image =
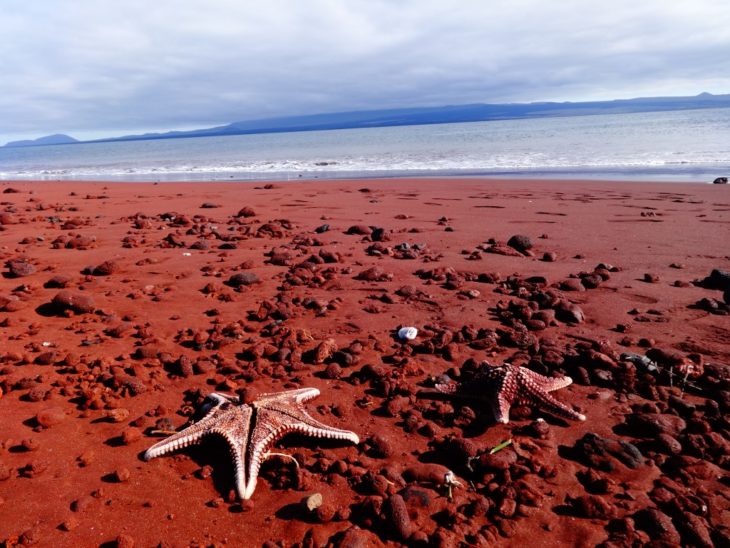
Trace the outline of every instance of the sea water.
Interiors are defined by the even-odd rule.
[[[688,181],[705,182],[730,174],[730,108],[699,110],[492,121],[483,122],[229,136],[43,146],[0,149],[0,180],[29,179],[51,180],[82,179],[119,181],[252,180],[450,175]]]

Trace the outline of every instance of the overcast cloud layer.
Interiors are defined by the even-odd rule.
[[[477,0],[473,1],[391,0],[111,0],[2,0],[0,18],[0,142],[64,131],[80,139],[154,130],[194,128],[263,117],[378,108],[492,102],[608,99],[652,95],[694,95],[700,92],[730,93],[730,12],[726,0],[554,0]]]

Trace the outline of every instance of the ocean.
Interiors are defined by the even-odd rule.
[[[665,112],[620,114],[394,127],[102,143],[73,144],[0,149],[0,180],[38,179],[43,180],[157,181],[286,180],[290,179],[460,175],[475,176],[654,180],[710,183],[716,176],[730,176],[730,108]]]

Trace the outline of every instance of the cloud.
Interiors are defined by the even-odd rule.
[[[603,99],[651,94],[674,95],[730,91],[730,14],[723,1],[705,0],[586,1],[498,0],[493,1],[373,0],[274,0],[241,2],[237,0],[81,0],[74,2],[8,0],[0,24],[0,55],[3,61],[0,85],[0,140],[61,131],[86,136],[204,126],[251,118],[357,109],[484,102]]]

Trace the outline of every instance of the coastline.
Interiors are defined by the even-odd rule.
[[[6,178],[0,177],[0,183],[23,182],[62,182],[66,183],[81,182],[114,183],[258,183],[366,180],[418,179],[460,179],[573,181],[682,183],[711,184],[714,179],[728,171],[723,167],[703,167],[697,166],[684,170],[670,167],[664,168],[614,168],[596,169],[583,168],[555,170],[538,169],[534,170],[381,170],[359,171],[309,171],[264,173],[260,172],[192,172],[188,173],[172,172],[165,174],[148,172],[136,174],[128,173],[112,174],[104,176],[94,175],[87,176],[50,174],[46,177],[30,176],[26,178],[11,175]]]
[[[692,361],[709,372],[730,374],[730,331],[700,301],[723,300],[723,292],[694,284],[716,269],[730,271],[727,238],[730,219],[729,186],[676,182],[431,177],[221,182],[0,181],[3,213],[0,237],[4,270],[0,324],[5,344],[0,356],[0,415],[4,418],[0,449],[0,539],[10,543],[26,535],[48,545],[89,545],[130,538],[137,542],[261,544],[267,540],[324,544],[348,534],[372,546],[408,542],[388,508],[398,496],[407,509],[408,529],[448,543],[467,538],[503,546],[533,543],[596,545],[612,538],[610,519],[626,525],[657,507],[681,542],[695,542],[704,532],[716,542],[727,538],[730,505],[724,495],[729,453],[721,386],[708,372],[683,385],[631,369],[619,356],[627,351]],[[318,387],[322,395],[308,406],[317,420],[358,433],[360,446],[287,439],[278,450],[297,456],[299,471],[283,459],[265,465],[252,503],[241,504],[232,497],[232,469],[225,444],[215,442],[147,463],[139,456],[157,440],[149,430],[180,427],[186,420],[192,391],[267,392],[302,386]],[[484,407],[416,398],[418,390],[439,374],[468,375],[468,359],[529,365],[549,375],[569,374],[576,382],[554,395],[588,416],[585,423],[562,421],[539,411],[517,410],[509,424],[490,424]],[[585,321],[529,323],[520,315],[536,292],[550,289],[581,309]],[[642,454],[633,467],[609,455],[610,470],[589,466],[578,448],[587,434],[631,444]],[[453,470],[461,484],[450,501],[441,485],[405,473],[429,468]],[[63,311],[48,305],[61,290],[92,299],[90,307]],[[302,497],[321,492],[327,511],[308,515],[300,506]],[[503,245],[515,234],[527,235],[535,246],[523,255]],[[421,333],[413,343],[399,343],[392,334],[401,325],[415,325]],[[627,534],[637,543],[654,535],[639,518]],[[250,286],[233,287],[225,281],[243,271],[259,278]],[[636,415],[649,415],[676,444],[657,442],[655,428]],[[680,501],[699,496],[708,508],[701,516]],[[508,438],[515,442],[493,459],[482,454]],[[480,328],[499,334],[491,346],[473,337]],[[547,434],[534,434],[535,417],[547,418]],[[476,455],[482,468],[471,474],[465,462]],[[311,359],[324,344],[323,359]]]

